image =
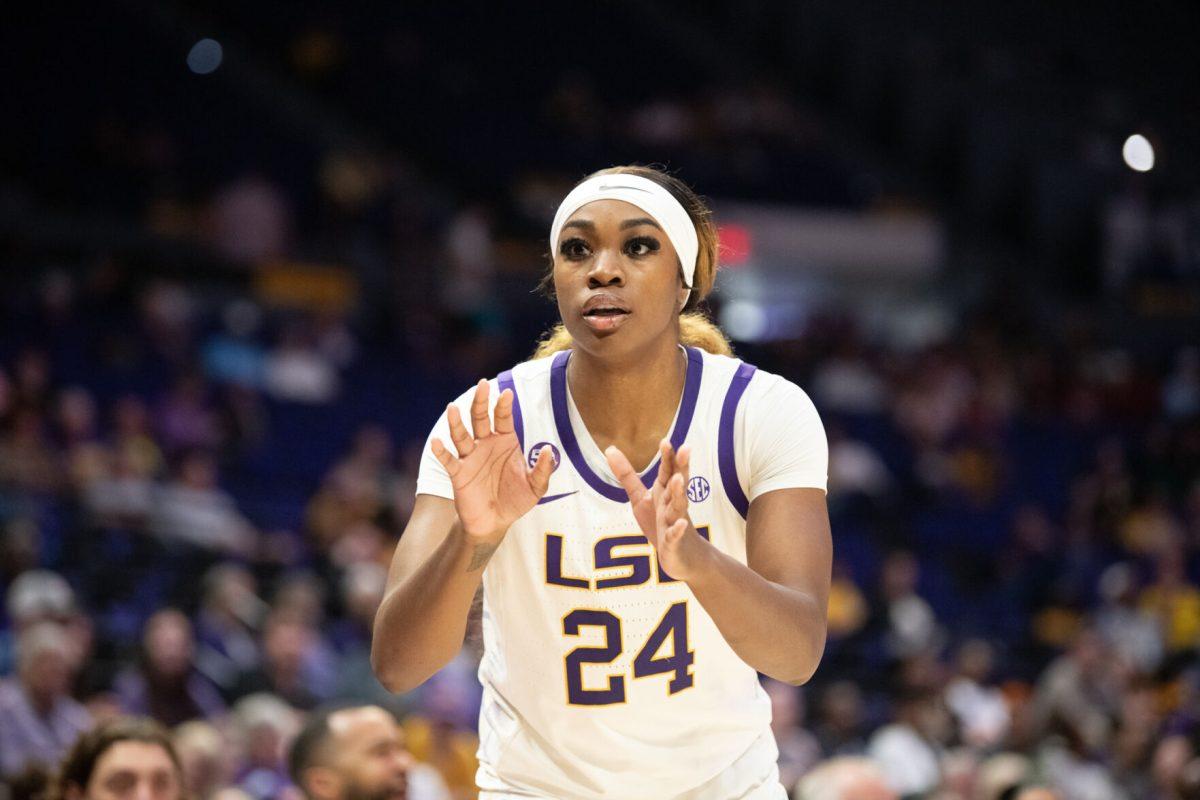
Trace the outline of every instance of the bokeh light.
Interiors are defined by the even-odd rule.
[[[210,38],[204,38],[197,42],[190,50],[187,57],[187,65],[193,73],[201,75],[209,74],[217,70],[223,61],[223,49],[219,42]]]
[[[1149,172],[1155,165],[1155,155],[1153,147],[1147,138],[1140,134],[1133,134],[1126,139],[1122,152],[1125,163],[1132,169],[1139,172]]]

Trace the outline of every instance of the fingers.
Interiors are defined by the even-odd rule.
[[[445,446],[439,438],[433,438],[431,442],[431,449],[434,455],[447,471],[451,478],[455,476],[460,468],[459,461]]]
[[[488,405],[489,385],[486,379],[481,379],[477,385],[471,406],[472,425],[475,439],[480,439],[492,434],[492,429],[488,411]]]
[[[674,452],[671,444],[669,440],[664,438],[660,441],[659,452],[660,464],[656,483],[661,487],[665,488],[667,482],[674,473]]]
[[[540,449],[534,465],[529,474],[530,485],[538,499],[544,496],[547,490],[553,469],[553,456],[549,445]]]
[[[684,516],[687,513],[688,505],[685,488],[686,486],[685,477],[682,473],[676,472],[669,481],[666,494],[672,512],[676,515]]]
[[[656,544],[658,525],[654,498],[651,492],[646,491],[638,501],[631,503],[635,519],[643,533],[652,544]]]
[[[450,404],[447,408],[447,417],[449,425],[451,439],[457,451],[459,457],[466,457],[472,452],[475,446],[474,441],[463,423],[461,413],[456,405]]]
[[[671,545],[679,541],[687,531],[689,526],[687,519],[679,519],[669,526],[664,533],[664,544]]]
[[[513,410],[514,395],[510,389],[504,389],[499,396],[494,412],[494,427],[497,434],[515,433]]]
[[[605,450],[605,457],[615,476],[628,495],[630,502],[635,504],[642,500],[647,491],[628,459],[617,447],[611,446]]]
[[[684,444],[678,450],[675,456],[675,472],[682,475],[685,487],[691,477],[689,473],[691,449],[690,445]]]

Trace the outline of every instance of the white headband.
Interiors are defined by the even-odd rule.
[[[594,201],[612,199],[627,202],[645,211],[660,225],[673,245],[679,257],[686,286],[692,288],[699,246],[694,224],[686,211],[670,192],[653,180],[626,173],[610,173],[589,178],[574,188],[560,204],[552,225],[550,239],[552,251],[557,249],[558,238],[567,219],[580,208]]]

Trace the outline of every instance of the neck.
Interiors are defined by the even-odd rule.
[[[671,422],[679,403],[686,378],[687,362],[680,350],[678,340],[671,336],[634,358],[615,361],[598,358],[579,349],[574,350],[567,369],[571,395],[592,438],[601,449],[614,445],[621,449],[637,469],[642,469],[654,460],[659,440],[669,435]]]

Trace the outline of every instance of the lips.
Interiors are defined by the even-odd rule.
[[[585,323],[596,332],[609,332],[619,327],[628,317],[632,313],[627,304],[617,295],[609,293],[599,293],[590,296],[584,304],[581,310],[581,315]]]

